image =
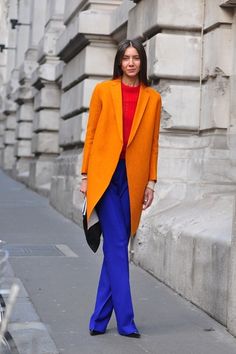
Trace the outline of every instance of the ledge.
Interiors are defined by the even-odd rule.
[[[61,35],[57,41],[56,48],[56,53],[63,61],[68,62],[77,54],[88,44],[90,40],[96,39],[101,40],[107,39],[110,34],[110,23],[111,17],[110,13],[103,13],[96,11],[88,10],[82,12],[71,21]],[[97,23],[100,23],[101,25],[97,27]]]
[[[224,1],[219,5],[222,7],[236,7],[236,0],[226,0],[228,1]]]

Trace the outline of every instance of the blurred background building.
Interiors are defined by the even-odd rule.
[[[53,206],[67,217],[80,224],[82,197],[79,191],[81,156],[85,133],[90,97],[95,84],[112,76],[114,55],[119,41],[125,38],[141,38],[146,48],[148,59],[148,73],[153,87],[161,93],[163,100],[159,161],[159,175],[154,206],[144,213],[135,239],[131,241],[130,250],[133,261],[210,314],[236,335],[236,222],[235,207],[236,185],[236,0],[39,0],[0,0],[0,165],[2,169],[31,188],[47,196]]]

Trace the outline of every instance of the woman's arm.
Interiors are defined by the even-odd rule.
[[[158,102],[156,118],[153,135],[152,148],[150,164],[149,179],[149,181],[146,187],[144,194],[143,206],[143,210],[147,209],[152,203],[154,198],[154,194],[155,184],[157,180],[157,169],[158,151],[159,131],[160,127],[161,105],[161,98],[159,95],[159,102]]]
[[[153,136],[152,147],[150,164],[149,179],[149,181],[157,181],[157,170],[158,154],[158,150],[159,132],[160,128],[161,108],[162,105],[161,96],[159,96],[159,100],[157,104],[156,120],[155,122]]]
[[[85,196],[87,192],[87,175],[83,174],[81,179],[80,188],[80,192],[82,192]]]
[[[144,193],[143,208],[143,210],[147,209],[152,203],[152,202],[154,198],[154,190],[147,186]]]
[[[92,96],[89,109],[89,114],[87,128],[86,136],[84,146],[83,154],[83,158],[81,172],[83,174],[87,174],[88,165],[89,159],[90,154],[96,129],[102,106],[101,100],[99,92],[99,85],[97,85],[94,90]]]

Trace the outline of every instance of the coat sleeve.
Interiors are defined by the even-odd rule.
[[[81,171],[82,175],[87,173],[90,154],[97,125],[100,114],[101,113],[102,105],[101,99],[99,91],[99,83],[95,88],[93,92],[92,97],[90,102],[89,113],[87,128],[86,136],[84,146],[83,154],[83,158]]]
[[[156,114],[156,118],[154,128],[152,145],[151,158],[150,162],[149,181],[157,181],[157,172],[158,152],[158,146],[159,136],[160,124],[161,114],[161,110],[162,104],[161,97],[160,95],[157,103]]]

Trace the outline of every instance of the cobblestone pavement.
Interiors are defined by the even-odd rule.
[[[222,326],[200,310],[141,269],[131,264],[131,281],[136,323],[142,335],[141,339],[133,339],[122,337],[117,333],[115,320],[113,316],[106,334],[98,337],[91,337],[88,332],[88,320],[93,307],[102,256],[101,250],[95,255],[87,248],[82,231],[78,226],[55,211],[49,204],[47,199],[31,191],[21,184],[13,180],[0,171],[0,239],[6,242],[6,247],[10,253],[4,287],[9,287],[15,280],[21,285],[21,291],[14,309],[9,330],[19,354],[139,354],[143,353],[162,354],[236,354],[236,340]]]

